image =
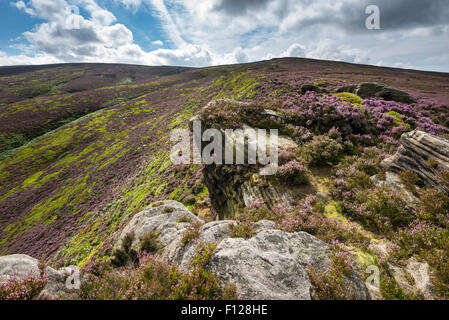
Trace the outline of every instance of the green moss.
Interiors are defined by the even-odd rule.
[[[411,126],[407,123],[402,120],[402,114],[399,113],[395,111],[389,111],[391,112],[387,112],[386,114],[391,116],[395,119],[394,124],[395,127],[401,126],[405,127],[408,131],[411,130]]]
[[[221,77],[215,81],[214,86],[221,87],[221,90],[215,98],[218,99],[227,97],[232,99],[239,100],[243,98],[250,99],[254,97],[257,93],[257,89],[259,85],[259,82],[256,76],[255,76],[249,72],[243,72],[237,73],[232,71],[229,75]]]
[[[167,200],[171,200],[180,201],[180,198],[183,192],[183,190],[182,188],[178,188],[174,190],[167,198]]]
[[[333,201],[332,201],[325,206],[325,215],[327,218],[335,220],[340,222],[344,225],[346,225],[350,224],[350,223],[347,218],[342,215],[337,202]]]
[[[334,95],[344,101],[348,102],[360,108],[363,108],[363,99],[355,94],[351,93],[344,92],[342,93],[338,93]]]
[[[128,77],[127,78],[123,78],[119,80],[116,84],[119,85],[128,84],[133,82],[133,79]]]

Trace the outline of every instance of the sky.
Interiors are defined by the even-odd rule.
[[[449,0],[182,0],[0,0],[0,65],[39,64],[74,62],[94,62],[189,66],[197,67],[250,62],[282,57],[301,57],[432,71],[449,72]],[[367,28],[366,21],[375,22],[375,12],[367,9],[371,5],[379,7],[379,28]]]

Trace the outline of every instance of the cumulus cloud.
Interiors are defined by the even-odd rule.
[[[292,44],[287,50],[277,55],[269,54],[263,58],[265,60],[274,58],[291,57],[301,57],[306,58],[326,60],[343,61],[357,63],[369,63],[370,59],[366,52],[349,46],[341,45],[335,43],[330,39],[324,39],[315,44],[312,44],[306,47],[297,43]]]
[[[122,3],[126,8],[131,9],[134,11],[135,11],[140,8],[141,4],[142,4],[142,0],[113,0],[117,3]]]
[[[283,56],[288,57],[304,57],[305,55],[305,47],[299,44],[294,44],[292,45],[291,45],[283,55]]]
[[[19,46],[24,54],[37,59],[24,59],[24,61],[41,61],[46,57],[62,62],[75,61],[95,61],[196,66],[249,62],[276,57],[303,57],[351,62],[390,65],[412,65],[422,68],[435,68],[436,61],[443,61],[445,70],[449,70],[449,61],[426,58],[443,56],[449,49],[447,38],[449,31],[449,3],[445,0],[263,0],[113,0],[133,12],[144,9],[158,19],[166,37],[152,42],[152,46],[168,46],[147,52],[135,42],[132,32],[109,11],[96,0],[73,0],[69,2],[82,8],[86,16],[78,16],[66,8],[69,0],[30,0],[12,2],[16,8],[46,21],[23,35],[28,42]],[[381,30],[366,30],[365,23],[367,16],[365,10],[368,5],[379,5],[381,15]],[[79,17],[80,28],[75,30],[65,27],[66,22]],[[415,55],[410,55],[411,51],[416,51]]]
[[[23,1],[19,1],[15,2],[10,3],[17,8],[17,9],[22,10],[26,13],[30,15],[35,15],[35,14],[34,10],[26,6],[25,2]]]
[[[154,40],[156,41],[152,41],[152,44],[158,46],[163,46],[164,42],[163,44],[163,41],[159,40]]]
[[[134,42],[133,34],[125,25],[118,23],[116,17],[109,11],[101,7],[93,0],[78,0],[73,2],[88,13],[89,17],[74,14],[71,6],[66,0],[31,0],[27,3],[19,1],[12,4],[19,9],[48,22],[38,24],[34,30],[28,31],[23,34],[28,44],[16,45],[27,55],[9,56],[2,52],[0,56],[0,64],[4,65],[67,62],[115,62],[160,65],[166,64],[173,65],[187,65],[196,66],[211,65],[215,56],[203,46],[186,43],[178,34],[177,49],[160,49],[149,52],[144,51],[139,45]],[[161,11],[165,14],[164,18],[170,21],[170,17],[162,1],[155,1]],[[130,6],[139,6],[141,1],[125,1],[124,4]],[[174,23],[172,23],[174,39],[177,33]],[[159,40],[152,43],[162,46],[163,42]]]

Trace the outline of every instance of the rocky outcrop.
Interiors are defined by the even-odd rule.
[[[421,293],[424,299],[431,300],[436,298],[435,290],[431,280],[434,278],[434,272],[427,262],[421,262],[416,259],[416,256],[397,264],[388,263],[388,267],[398,285],[407,295],[412,296]],[[393,243],[387,240],[383,239],[382,240],[372,241],[369,246],[369,250],[385,261],[387,261],[393,250]],[[378,288],[371,287],[367,286],[372,297],[380,297],[377,299],[383,299]]]
[[[29,256],[20,254],[14,254],[16,255],[0,256],[0,282],[4,282],[8,280],[8,278],[12,276],[23,277],[29,275],[40,276],[41,272],[39,266],[39,261]]]
[[[158,249],[164,248],[174,241],[176,237],[180,235],[191,222],[197,222],[202,223],[204,222],[192,213],[183,205],[175,201],[169,200],[153,204],[134,216],[121,232],[114,247],[114,256],[116,256],[117,252],[124,251],[124,240],[128,235],[132,235],[132,242],[131,249],[136,252],[140,251],[142,241],[146,236],[152,232],[158,233]]]
[[[23,278],[32,275],[36,277],[47,277],[47,283],[40,293],[38,299],[54,300],[63,298],[72,293],[80,288],[83,279],[79,269],[75,266],[71,266],[56,270],[48,266],[44,267],[39,265],[39,260],[36,259],[27,255],[19,254],[3,256],[0,257],[0,283],[5,283],[12,277]]]
[[[209,191],[213,215],[222,220],[234,218],[236,214],[244,207],[249,205],[252,201],[259,201],[266,204],[269,208],[273,208],[276,204],[280,203],[287,204],[292,202],[295,194],[291,194],[291,189],[272,184],[269,180],[260,175],[270,169],[270,164],[258,170],[254,165],[254,171],[249,174],[236,171],[236,166],[230,165],[213,165],[206,165],[203,171],[203,179]],[[225,153],[226,147],[234,146],[233,154],[240,152],[246,155],[248,148],[254,146],[248,146],[248,139],[245,139],[244,129],[255,129],[242,122],[242,131],[235,131],[231,134],[225,134],[219,124],[213,124],[214,129],[222,130],[222,136],[225,137],[223,144],[223,153]],[[286,150],[295,150],[299,147],[291,138],[284,136],[278,136],[278,142],[279,148]],[[223,103],[236,104],[241,108],[248,106],[248,102],[243,102],[227,99],[221,99],[212,101],[205,106],[204,111],[218,103]],[[281,122],[285,120],[273,110],[265,109],[260,112],[260,116],[267,118],[273,118]],[[199,120],[199,116],[190,118],[189,127],[192,132],[194,121]],[[269,132],[267,132],[267,141],[269,141]],[[237,141],[244,141],[244,144],[237,143]],[[201,130],[207,130],[203,126]],[[202,149],[204,145],[199,146]]]
[[[168,263],[177,263],[183,270],[187,270],[190,268],[192,260],[195,254],[196,243],[191,243],[185,244],[182,242],[183,236],[185,230],[184,230],[167,246],[166,246],[161,254],[163,260]],[[201,242],[214,243],[219,243],[230,237],[231,231],[230,226],[236,222],[228,219],[223,221],[218,221],[207,223],[201,227],[199,236],[196,240]],[[274,228],[274,222],[264,220],[255,223],[254,228],[256,234],[265,230],[269,230]]]
[[[330,263],[328,246],[320,240],[304,232],[289,233],[279,230],[265,229],[249,240],[228,238],[220,243],[208,267],[223,283],[230,282],[235,283],[242,299],[259,300],[311,300],[311,284],[306,271],[309,266],[313,266],[317,270],[322,271],[329,267]],[[355,291],[358,299],[369,299],[369,294],[361,277],[354,273],[349,277],[345,278],[345,283]]]
[[[357,85],[347,85],[342,87],[341,87],[334,92],[338,93],[342,93],[346,92],[351,93],[355,93],[353,92],[357,89]]]
[[[384,177],[379,176],[381,175],[372,176],[370,179],[371,183],[379,187],[385,187],[395,191],[403,200],[404,198],[408,210],[414,210],[419,204],[419,199],[408,190],[401,180],[399,176],[395,173],[387,171]]]
[[[336,92],[348,92],[356,94],[364,99],[375,98],[382,98],[385,100],[394,101],[408,104],[417,102],[415,98],[408,93],[392,87],[383,84],[377,83],[366,82],[358,85],[351,85],[345,86],[337,90]]]
[[[178,264],[183,270],[187,270],[190,268],[192,259],[195,254],[195,243],[191,242],[186,244],[182,242],[184,230],[168,245],[164,249],[161,255],[162,258],[165,262]],[[196,241],[199,241],[213,243],[217,243],[228,237],[230,233],[230,225],[234,223],[234,221],[215,221],[202,226],[200,230],[200,234]]]
[[[431,280],[433,276],[433,272],[427,262],[420,262],[415,259],[416,258],[412,258],[404,262],[404,266],[400,267],[389,264],[389,267],[392,272],[394,278],[403,291],[407,294],[412,295],[417,293],[421,293],[425,299],[434,299],[435,295],[434,287]]]
[[[243,299],[266,300],[276,299],[289,300],[311,300],[310,291],[311,285],[306,272],[307,266],[312,265],[322,269],[328,262],[327,245],[306,233],[298,233],[290,234],[277,230],[264,230],[250,240],[238,239],[227,239],[220,243],[210,263],[209,268],[222,282],[232,282],[236,284],[238,292]]]
[[[411,170],[416,173],[422,182],[428,186],[440,189],[449,195],[449,190],[439,182],[440,170],[449,170],[449,141],[440,137],[431,135],[421,131],[413,131],[408,133],[403,134],[400,139],[401,145],[395,155],[384,160],[382,164],[383,168],[388,172],[396,173],[407,170]]]
[[[271,221],[260,221],[254,224],[255,237],[247,240],[239,238],[230,238],[231,232],[230,226],[237,222],[228,220],[211,222],[201,226],[197,238],[187,243],[182,240],[189,224],[176,222],[180,218],[192,218],[191,213],[182,204],[167,200],[157,207],[151,206],[135,216],[125,228],[115,248],[120,248],[124,236],[131,231],[138,235],[143,235],[154,230],[159,230],[161,237],[161,249],[159,255],[163,261],[170,264],[174,263],[187,272],[192,266],[192,260],[196,253],[197,242],[217,243],[217,247],[213,256],[206,268],[212,272],[223,284],[231,282],[236,284],[239,295],[245,299],[293,299],[298,300],[311,299],[311,283],[306,271],[308,266],[312,266],[317,270],[322,271],[330,266],[329,249],[326,243],[304,232],[290,233],[274,229],[275,223]],[[347,285],[355,289],[358,299],[369,299],[369,294],[361,277],[354,272],[350,277],[345,278]],[[164,213],[166,207],[176,208],[172,212]],[[201,221],[196,218],[191,221]]]
[[[55,270],[48,267],[47,272],[48,281],[46,285],[39,295],[37,299],[44,300],[53,300],[64,299],[75,292],[80,289],[81,285],[85,280],[80,270],[75,266],[71,266]]]

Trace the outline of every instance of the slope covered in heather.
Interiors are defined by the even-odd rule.
[[[379,134],[397,141],[399,133],[417,128],[443,135],[448,124],[449,75],[445,74],[364,66],[342,63],[301,59],[278,59],[257,63],[196,69],[189,68],[83,64],[33,67],[0,67],[0,254],[23,253],[60,263],[84,265],[92,256],[108,254],[117,233],[133,215],[155,201],[170,199],[182,202],[200,216],[210,210],[209,191],[202,179],[202,166],[172,166],[169,156],[171,147],[170,130],[187,126],[189,118],[197,114],[211,100],[222,98],[259,102],[266,106],[272,101],[285,104],[277,110],[290,115],[292,119],[306,127],[315,125],[312,119],[306,119],[309,105],[343,103],[341,99],[326,97],[342,86],[364,82],[380,82],[408,92],[419,102],[411,105],[394,104],[365,99],[362,106],[342,114],[349,117],[357,113],[366,120],[376,119],[379,131],[366,131],[377,138]],[[323,93],[320,98],[300,94],[303,84],[315,84]],[[394,142],[386,152],[395,152]],[[354,150],[355,155],[362,150]]]

